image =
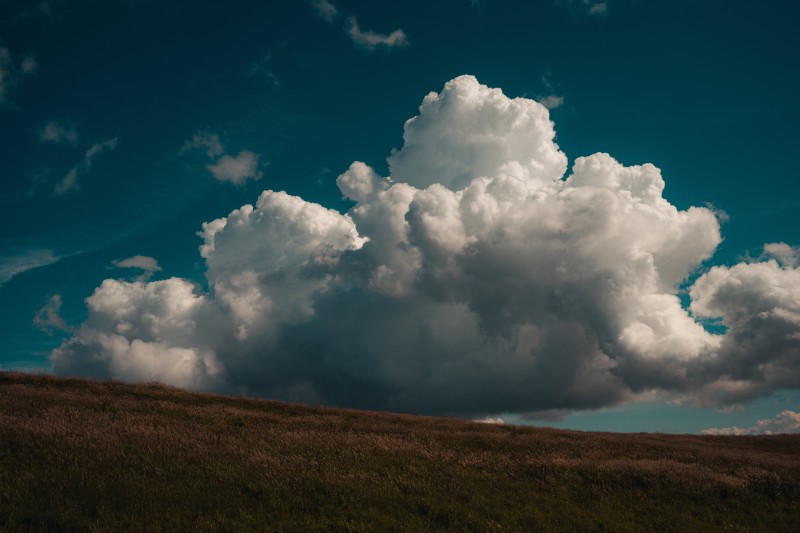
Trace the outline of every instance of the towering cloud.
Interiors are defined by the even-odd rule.
[[[796,250],[784,244],[767,245],[765,260],[708,270],[691,288],[691,312],[680,304],[678,288],[714,251],[721,239],[716,213],[702,206],[679,210],[663,198],[664,181],[658,168],[648,164],[625,167],[606,153],[577,158],[569,175],[546,107],[529,99],[512,99],[463,75],[424,99],[418,116],[406,122],[403,147],[389,155],[390,177],[382,177],[364,163],[355,162],[336,179],[342,194],[355,203],[346,215],[282,192],[265,191],[256,202],[202,225],[200,252],[207,264],[208,293],[178,278],[152,282],[105,280],[89,299],[89,319],[50,357],[56,371],[126,379],[157,379],[185,386],[351,406],[478,417],[503,412],[532,413],[596,408],[634,399],[639,394],[664,391],[711,405],[723,405],[799,385],[800,299]],[[726,334],[711,334],[694,317],[722,321]]]

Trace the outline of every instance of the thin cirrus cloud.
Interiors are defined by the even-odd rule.
[[[682,285],[714,252],[722,238],[716,212],[706,207],[677,208],[662,196],[665,180],[653,164],[625,166],[604,152],[577,158],[571,167],[557,144],[548,109],[532,99],[511,98],[469,76],[459,76],[423,98],[418,115],[405,122],[402,147],[388,156],[389,177],[356,160],[336,179],[340,190],[354,204],[345,214],[285,193],[265,190],[256,201],[202,225],[200,254],[205,262],[208,291],[177,277],[149,282],[107,279],[87,298],[88,320],[50,356],[55,372],[137,381],[155,379],[185,387],[373,409],[496,418],[498,413],[514,413],[529,418],[604,407],[661,394],[707,406],[726,407],[800,385],[800,269],[796,268],[797,248],[781,242],[765,245],[765,256],[730,266],[711,266],[689,288],[690,310],[678,298]],[[700,321],[713,320],[725,325],[725,333],[708,332]],[[214,140],[197,144],[215,153]]]
[[[60,196],[70,192],[75,192],[80,190],[79,176],[90,171],[94,163],[95,158],[103,152],[112,151],[117,147],[118,141],[118,137],[101,141],[94,144],[85,151],[82,161],[74,167],[60,180],[55,185],[53,191],[53,196]]]
[[[402,29],[397,29],[387,34],[383,34],[361,28],[355,16],[348,16],[344,28],[345,32],[356,45],[366,50],[371,51],[380,48],[389,49],[399,47],[407,46],[409,43],[407,36]],[[340,17],[341,13],[339,9],[328,0],[311,0],[309,3],[316,13],[320,17],[330,24],[334,23]]]
[[[63,257],[56,254],[53,250],[48,249],[32,248],[34,249],[12,250],[0,255],[0,288],[16,276],[26,271],[45,266],[58,262]]]
[[[195,149],[203,149],[209,159],[214,161],[205,167],[216,180],[240,185],[249,180],[258,180],[263,176],[259,168],[260,156],[251,151],[245,150],[240,151],[235,157],[226,153],[218,135],[205,132],[198,132],[182,148],[180,152],[182,154]]]

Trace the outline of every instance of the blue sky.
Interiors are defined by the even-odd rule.
[[[592,0],[517,2],[499,0],[383,3],[348,1],[188,2],[53,0],[0,2],[0,365],[6,369],[36,369],[119,379],[158,379],[196,388],[347,405],[474,417],[493,416],[586,429],[695,432],[711,427],[748,426],[798,407],[798,295],[792,288],[797,275],[800,203],[792,155],[798,143],[797,7],[786,3]],[[604,151],[625,168],[652,162],[662,172],[665,200],[680,212],[703,207],[696,238],[653,251],[659,276],[668,257],[697,246],[678,280],[660,280],[659,295],[676,295],[689,315],[720,338],[672,331],[648,350],[629,340],[642,320],[608,302],[597,305],[614,325],[591,315],[600,295],[575,292],[580,318],[566,311],[489,302],[495,280],[514,272],[546,272],[542,263],[523,270],[502,267],[503,251],[474,233],[465,242],[487,252],[480,265],[465,263],[464,244],[448,259],[462,265],[442,279],[468,279],[451,287],[436,277],[452,265],[422,245],[439,233],[426,220],[446,222],[437,208],[462,196],[419,197],[420,228],[404,246],[420,250],[422,268],[409,283],[415,295],[372,291],[381,264],[398,280],[399,251],[380,251],[370,218],[352,213],[358,233],[325,210],[301,209],[282,196],[269,196],[254,211],[265,213],[251,234],[217,235],[217,250],[200,257],[202,225],[255,201],[267,189],[342,213],[367,202],[346,194],[336,177],[364,186],[383,175],[421,190],[443,180],[437,171],[454,153],[477,167],[494,157],[500,140],[456,135],[446,128],[468,111],[445,109],[446,95],[477,89],[469,83],[445,85],[468,74],[482,86],[548,106],[567,178],[577,158]],[[558,334],[537,332],[539,348],[526,346],[521,331],[573,327],[592,338],[569,357],[550,352]],[[455,352],[438,362],[433,353],[406,360],[383,344],[400,343],[397,339],[428,335]],[[165,333],[177,319],[168,303],[189,291],[200,315],[180,318],[215,334]],[[589,287],[598,280],[641,287],[622,254],[580,282]],[[493,367],[493,348],[505,341],[539,359],[532,378],[509,383],[509,376],[524,375],[501,349]],[[540,274],[511,292],[560,295],[580,289]],[[214,380],[183,380],[166,361],[186,356],[202,363]],[[337,267],[322,274],[308,272],[310,245],[336,250]],[[403,137],[405,121],[419,114],[423,96],[439,94],[428,121]],[[91,365],[113,334],[126,342],[125,354]],[[288,225],[281,234],[282,220],[301,211],[325,228]],[[550,146],[542,125],[513,135]],[[693,310],[689,289],[714,267],[729,269],[707,277]],[[106,279],[124,280],[125,301],[110,299]],[[611,365],[602,384],[585,377],[599,360]],[[757,344],[761,332],[787,340],[779,346]],[[612,251],[634,237],[618,234],[604,247]],[[692,342],[692,357],[662,347]],[[649,231],[659,239],[678,227],[654,225]],[[350,166],[355,160],[369,165],[373,178]],[[579,255],[562,257],[567,266],[588,254],[585,243]],[[477,90],[485,105],[507,105]],[[124,320],[113,313],[117,305],[133,309]],[[758,325],[767,311],[783,321]],[[146,285],[173,278],[185,285]],[[98,294],[93,316],[85,299]],[[535,259],[534,234],[525,234]],[[416,141],[426,159],[411,154]],[[583,206],[591,211],[605,195]],[[460,330],[441,340],[448,326]],[[393,148],[402,155],[389,164]]]

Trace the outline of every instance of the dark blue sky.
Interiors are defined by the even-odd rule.
[[[208,2],[188,1],[0,1],[0,264],[0,368],[49,368],[48,355],[71,333],[34,326],[34,315],[54,295],[60,295],[65,323],[76,326],[87,318],[86,297],[108,277],[133,277],[137,272],[112,268],[112,261],[139,255],[155,258],[161,268],[152,279],[183,277],[207,289],[206,265],[198,253],[200,225],[254,200],[263,189],[283,191],[343,212],[351,206],[336,186],[336,177],[357,159],[388,176],[387,155],[403,145],[403,122],[417,114],[423,96],[466,73],[510,96],[549,101],[558,144],[573,165],[575,158],[605,151],[625,165],[652,163],[661,169],[666,183],[664,197],[679,209],[710,204],[727,214],[717,252],[700,270],[759,256],[766,242],[800,243],[800,189],[793,160],[798,145],[800,37],[795,27],[800,9],[791,2],[590,0],[389,2],[333,1],[337,13],[329,20],[311,3],[294,0]],[[255,153],[259,178],[236,183],[213,178],[204,148],[186,148],[197,135],[217,135],[225,154]],[[645,422],[607,421],[607,429],[702,430],[689,411],[685,423],[666,426]],[[720,416],[718,425],[749,424],[778,412],[765,400],[734,418]],[[364,36],[386,37],[401,29],[406,42],[370,45]],[[356,19],[362,41],[351,30]]]

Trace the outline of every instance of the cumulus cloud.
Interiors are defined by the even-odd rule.
[[[800,413],[789,410],[784,410],[773,418],[769,419],[758,420],[755,425],[748,428],[740,428],[736,426],[721,428],[711,428],[703,430],[703,433],[709,435],[765,435],[795,433],[800,433]]]
[[[131,268],[141,270],[142,272],[137,278],[137,280],[144,281],[148,280],[152,277],[154,273],[162,270],[156,259],[148,256],[137,255],[125,259],[111,261],[114,268]]]
[[[214,164],[208,165],[208,169],[215,178],[219,181],[226,181],[238,185],[243,183],[249,179],[260,179],[261,173],[258,169],[258,164],[259,156],[251,151],[241,151],[237,156],[224,155],[220,158]]]
[[[347,33],[354,43],[368,50],[373,50],[379,47],[390,48],[405,46],[409,44],[407,37],[402,29],[397,29],[388,34],[380,34],[373,31],[361,29],[355,17],[348,18],[348,26]]]
[[[53,196],[60,196],[69,192],[74,192],[80,190],[79,176],[90,171],[94,163],[95,158],[103,152],[114,150],[118,143],[118,137],[97,142],[87,149],[81,162],[70,170],[64,177],[55,184],[53,191]]]
[[[202,225],[200,253],[206,264],[207,292],[179,278],[153,282],[105,280],[89,299],[89,319],[50,357],[56,371],[133,380],[156,379],[184,386],[354,407],[481,417],[506,412],[540,418],[617,404],[659,391],[718,407],[799,385],[800,275],[789,259],[767,259],[710,269],[691,286],[691,310],[684,308],[678,295],[682,285],[713,253],[722,238],[716,212],[706,207],[676,208],[663,197],[664,178],[653,164],[625,166],[604,152],[576,159],[569,173],[546,107],[533,100],[509,97],[463,75],[423,98],[418,115],[405,123],[402,147],[388,155],[389,177],[357,160],[336,179],[342,195],[354,203],[345,214],[282,192],[264,191],[255,202]],[[701,324],[716,319],[728,327],[725,334],[710,333]],[[767,254],[793,257],[782,247],[768,245]]]
[[[205,132],[199,132],[181,148],[181,154],[193,149],[205,149],[207,157],[215,161],[206,167],[216,180],[224,182],[229,182],[239,186],[249,179],[260,179],[262,174],[259,168],[260,155],[246,150],[240,151],[235,157],[226,153],[218,135]]]
[[[37,310],[33,321],[35,326],[51,336],[55,331],[70,332],[74,332],[74,328],[67,324],[60,314],[60,310],[62,305],[62,300],[61,295],[55,293],[41,309]]]
[[[0,105],[4,104],[10,96],[19,86],[27,76],[35,72],[37,67],[36,59],[32,56],[24,56],[20,62],[15,62],[9,49],[5,47],[0,47]]]
[[[74,146],[77,144],[79,136],[75,127],[69,124],[63,124],[56,121],[50,121],[42,127],[39,133],[39,141],[57,144],[68,144]]]

